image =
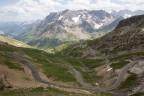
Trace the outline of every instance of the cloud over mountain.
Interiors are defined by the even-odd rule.
[[[82,9],[96,10],[100,9],[107,10],[114,10],[112,9],[118,10],[122,9],[139,10],[143,10],[144,8],[144,1],[142,0],[20,0],[12,4],[10,3],[4,6],[0,6],[0,20],[5,21],[26,21],[39,19],[43,18],[51,12],[64,10],[65,9],[75,10]]]

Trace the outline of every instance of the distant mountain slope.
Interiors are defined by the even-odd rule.
[[[21,47],[25,47],[30,48],[30,46],[24,43],[14,39],[6,37],[0,35],[0,41],[2,41],[14,46]]]
[[[119,18],[118,18],[108,25],[106,25],[100,28],[98,31],[103,32],[108,32],[114,30],[119,23],[120,21],[124,19],[121,15]]]
[[[30,30],[31,30],[32,26],[33,26],[34,22],[0,22],[0,31],[3,32],[4,35],[8,37],[14,37],[19,35]]]
[[[112,14],[117,17],[123,16],[122,17],[126,18],[137,15],[141,15],[144,14],[144,10],[137,10],[133,11],[129,10],[122,10],[116,11],[112,10],[111,14]]]
[[[116,28],[111,32],[102,37],[95,40],[87,41],[83,42],[85,43],[74,45],[76,46],[70,46],[70,48],[65,51],[65,54],[67,54],[80,57],[93,57],[98,56],[103,54],[104,55],[114,56],[116,55],[129,53],[134,52],[144,51],[144,32],[144,15],[139,15],[141,16],[134,16],[121,21],[120,22]]]
[[[46,48],[50,47],[53,48],[60,45],[61,43],[74,42],[78,41],[82,39],[90,39],[92,34],[93,33],[97,33],[97,30],[103,26],[105,26],[109,24],[115,20],[116,18],[112,15],[105,11],[101,10],[95,10],[91,11],[87,10],[79,10],[75,11],[71,10],[66,10],[59,12],[55,12],[51,13],[43,20],[42,20],[40,24],[31,30],[17,37],[17,39],[27,43],[28,44],[41,48]],[[103,33],[99,33],[97,34],[103,35]]]
[[[112,31],[117,25],[121,19],[126,18],[136,15],[144,14],[144,11],[142,10],[130,11],[132,10],[122,10],[116,11],[112,10],[111,12],[107,12],[103,10],[68,10],[68,9],[60,12],[53,12],[48,15],[44,20],[40,20],[33,22],[0,22],[0,34],[2,34],[8,37],[12,37],[22,41],[30,45],[40,48],[44,48],[44,49],[57,47],[58,46],[62,44],[76,42],[80,40],[84,40],[97,38],[102,36],[108,32]]]

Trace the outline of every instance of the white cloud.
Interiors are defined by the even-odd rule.
[[[130,3],[139,4],[144,3],[144,1],[142,0],[117,0],[124,3]]]
[[[69,9],[75,9],[73,10],[80,9],[90,9],[92,5],[92,3],[91,5],[89,0],[74,0],[72,1],[68,1],[66,7]]]
[[[14,4],[8,6],[0,7],[0,20],[7,21],[23,21],[28,20],[39,19],[43,18],[47,15],[48,15],[50,11],[55,11],[63,7],[60,6],[62,6],[59,2],[52,0],[36,0],[38,1],[34,0],[19,0],[21,1],[17,2]]]
[[[99,9],[110,10],[130,9],[133,10],[142,9],[143,11],[144,7],[144,0],[21,0],[13,4],[6,6],[0,7],[0,20],[7,21],[23,21],[28,20],[41,19],[43,18],[51,12],[56,11],[60,11],[66,9],[76,10],[81,9],[86,9],[95,10]]]

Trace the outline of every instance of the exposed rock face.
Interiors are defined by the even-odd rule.
[[[137,64],[130,69],[130,72],[137,74],[140,76],[143,76],[144,74],[144,61],[142,61],[138,64]]]
[[[5,75],[1,75],[0,78],[0,90],[4,90],[8,88],[12,88],[12,86],[8,81]]]

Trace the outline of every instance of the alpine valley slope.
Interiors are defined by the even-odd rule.
[[[97,80],[99,76],[101,79],[97,82],[103,82],[101,81],[107,82],[108,78],[104,79],[109,73],[112,74],[122,72],[125,68],[129,62],[136,62],[135,64],[128,68],[127,72],[124,74],[123,75],[125,78],[121,84],[116,90],[118,91],[127,93],[128,92],[132,93],[139,92],[143,92],[144,89],[144,84],[143,80],[144,80],[143,76],[144,70],[144,15],[138,15],[140,16],[135,16],[122,20],[118,25],[112,32],[108,33],[102,37],[99,38],[94,40],[88,40],[84,42],[77,44],[69,46],[69,47],[62,51],[62,54],[69,56],[80,58],[93,60],[98,59],[105,59],[105,64],[107,64],[107,66],[99,67],[100,68],[95,68],[95,70],[92,74],[94,73],[98,75],[92,75],[93,77],[96,76],[98,77],[96,78]],[[94,68],[94,66],[92,62],[87,61],[88,64],[90,64],[89,66],[90,68]],[[103,75],[100,74],[106,70],[107,70]],[[133,95],[136,96],[143,96],[143,93],[140,95]],[[113,76],[111,76],[110,80],[113,80],[111,79],[115,77]],[[108,71],[106,68],[108,67],[109,68]],[[118,96],[120,95],[115,95]]]
[[[63,61],[59,62],[58,57],[58,55],[55,55],[49,54],[44,51],[36,49],[28,48],[16,47],[7,43],[0,41],[0,91],[0,96],[45,96],[50,95],[54,96],[61,95],[63,96],[71,94],[73,96],[88,96],[86,95],[93,96],[110,96],[112,95],[108,92],[98,92],[96,91],[95,93],[91,92],[92,93],[86,92],[94,89],[85,88],[77,87],[82,85],[76,80],[75,71],[75,69],[71,69],[72,67],[67,68],[65,65],[66,65]],[[83,90],[88,90],[86,91]]]
[[[140,16],[135,16],[125,19],[121,21],[120,22],[116,28],[111,32],[100,38],[93,40],[88,40],[80,44],[77,44],[66,49],[64,53],[70,55],[80,57],[91,57],[106,56],[110,56],[112,57],[120,55],[125,54],[131,53],[144,51],[144,15],[138,15]]]
[[[33,26],[35,26],[35,24],[39,23],[38,19],[37,21],[33,21],[29,22],[31,21],[27,22],[4,22],[0,21],[0,34],[4,35],[5,36],[14,38],[15,37],[32,29]]]
[[[10,38],[6,37],[2,35],[0,35],[0,41],[2,41],[6,43],[17,47],[21,47],[32,48],[32,47],[20,41]]]

